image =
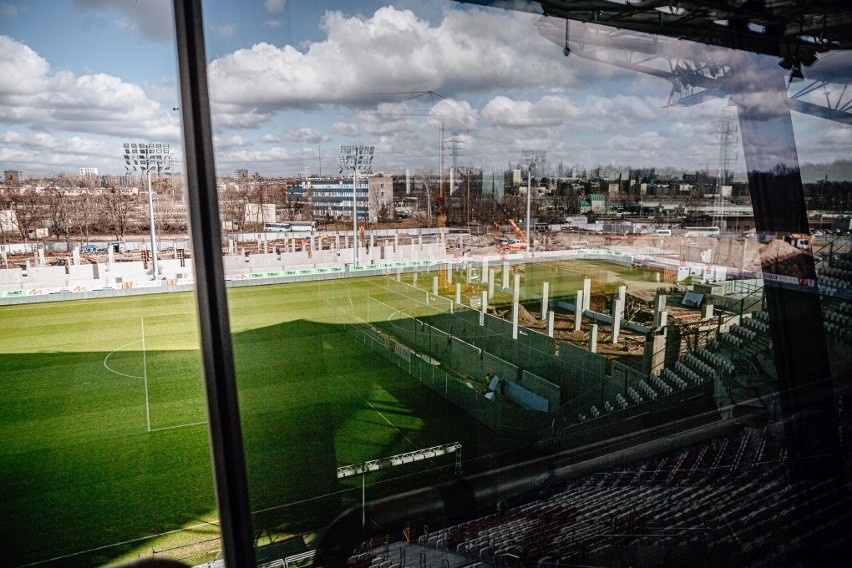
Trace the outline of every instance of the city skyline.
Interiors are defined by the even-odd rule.
[[[338,146],[361,142],[376,145],[376,171],[438,170],[439,121],[443,119],[446,141],[455,135],[461,150],[459,164],[497,171],[518,160],[525,149],[547,150],[549,163],[588,168],[603,165],[716,171],[717,143],[711,124],[725,113],[727,102],[720,98],[693,107],[668,107],[669,84],[659,79],[563,55],[560,48],[536,33],[537,15],[482,9],[447,1],[422,4],[406,0],[391,7],[377,1],[311,2],[271,0],[240,4],[210,3],[205,21],[218,172],[223,175],[240,168],[273,176],[337,173]],[[112,3],[101,0],[82,0],[45,3],[2,1],[0,11],[0,168],[23,170],[28,177],[93,167],[106,174],[123,173],[123,142],[168,142],[179,156],[181,147],[170,1],[163,0],[141,3]],[[794,113],[801,163],[830,163],[849,156],[852,127]],[[735,171],[744,171],[739,148],[732,166]],[[444,168],[449,168],[450,156],[445,152]]]

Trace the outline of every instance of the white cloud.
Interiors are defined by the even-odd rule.
[[[48,83],[46,77],[49,70],[49,63],[29,47],[7,36],[0,36],[0,101],[4,98],[11,95],[32,95],[43,91]]]
[[[426,122],[431,122],[430,116],[431,111],[413,107],[407,103],[380,103],[375,109],[358,111],[349,120],[337,122],[331,126],[330,131],[333,134],[356,137],[365,135],[378,136],[392,134],[412,134]]]
[[[268,28],[272,29],[280,27],[282,23],[280,20],[275,19],[271,19],[269,20],[265,20],[264,22],[264,26]]]
[[[217,151],[225,150],[233,148],[247,147],[252,145],[253,142],[239,135],[234,135],[234,136],[222,138],[218,137],[214,137],[214,145]]]
[[[443,119],[447,130],[457,130],[460,128],[469,130],[476,128],[479,120],[479,112],[474,109],[468,101],[449,99],[443,99],[433,106],[429,113],[432,118],[436,121]]]
[[[222,24],[213,27],[217,35],[224,38],[228,38],[233,37],[235,32],[235,28],[234,24],[228,23],[230,24]]]
[[[412,12],[386,7],[378,10],[369,18],[347,17],[338,12],[328,12],[321,24],[327,35],[326,40],[309,44],[303,52],[291,46],[280,47],[267,43],[259,43],[214,60],[210,66],[211,95],[218,105],[230,105],[235,112],[251,109],[261,115],[289,108],[316,108],[323,105],[366,105],[398,99],[401,93],[435,91],[445,96],[527,85],[528,77],[522,70],[534,59],[537,73],[549,85],[569,85],[575,80],[556,50],[531,31],[528,19],[512,13],[447,10],[440,24],[433,26]],[[259,76],[265,77],[261,83],[254,79]]]
[[[149,40],[162,41],[174,41],[172,4],[171,0],[120,1],[110,0],[74,0],[74,5],[80,9],[98,16],[112,17],[116,25],[123,29]]]
[[[0,13],[3,17],[12,18],[16,17],[26,10],[27,6],[22,4],[16,3],[11,3],[0,1]]]
[[[316,151],[311,149],[292,151],[282,147],[273,147],[268,149],[258,150],[237,150],[230,152],[221,152],[217,154],[216,159],[218,165],[222,165],[226,164],[233,165],[260,163],[287,162],[300,162],[307,159],[316,160]],[[289,166],[284,169],[290,170]]]
[[[267,143],[292,142],[299,142],[309,144],[317,144],[324,141],[330,140],[329,136],[321,134],[312,128],[293,128],[279,135],[266,134],[262,136],[260,140]]]
[[[120,78],[102,73],[76,75],[70,71],[62,70],[52,74],[48,62],[29,47],[8,37],[0,36],[0,121],[10,124],[22,124],[38,131],[60,131],[134,136],[141,135],[176,139],[178,134],[176,119],[160,108],[158,103],[149,99],[141,87],[123,82]]]
[[[490,100],[481,111],[482,118],[497,126],[519,127],[550,126],[562,125],[569,120],[575,119],[581,115],[581,111],[573,102],[563,97],[548,95],[535,102],[523,100],[514,100],[501,95]]]
[[[583,113],[589,116],[605,119],[608,127],[623,128],[625,125],[659,120],[666,112],[664,106],[666,101],[661,97],[640,97],[620,94],[611,97],[593,96],[589,97],[584,106]]]
[[[11,160],[22,148],[31,155],[21,163],[31,164],[39,163],[47,167],[62,167],[73,162],[71,154],[81,163],[98,162],[96,166],[103,167],[108,156],[113,170],[121,157],[120,140],[138,138],[176,142],[179,138],[178,118],[170,109],[165,110],[140,87],[108,74],[94,73],[78,75],[66,70],[53,72],[46,60],[29,47],[9,37],[0,36],[0,123],[13,128],[3,134],[2,143],[7,146],[4,156]]]
[[[64,170],[73,171],[82,165],[103,167],[107,163],[110,170],[117,169],[121,156],[120,144],[111,139],[97,136],[77,136],[65,137],[39,132],[33,133],[10,130],[0,134],[0,143],[3,147],[0,151],[0,161],[28,165],[39,173],[49,174]]]
[[[283,12],[286,4],[286,0],[266,0],[265,5],[266,11],[272,13],[279,12]]]

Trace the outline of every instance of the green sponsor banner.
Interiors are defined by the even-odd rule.
[[[10,290],[6,291],[0,291],[0,297],[21,297],[26,295],[24,290]]]
[[[262,279],[288,277],[321,275],[333,273],[338,274],[345,272],[345,267],[336,266],[334,267],[296,269],[280,271],[253,272],[248,274],[243,277],[251,280]],[[421,260],[423,261],[391,262],[367,265],[357,265],[349,269],[353,272],[357,272],[377,270],[386,270],[395,268],[418,267],[437,265],[438,263],[432,260]]]

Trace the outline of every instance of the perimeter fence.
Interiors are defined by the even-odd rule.
[[[559,391],[559,404],[586,405],[587,399],[592,404],[606,395],[609,388],[609,361],[606,357],[530,329],[519,326],[517,340],[512,337],[513,327],[511,322],[430,294],[410,285],[388,278],[381,287],[376,286],[371,293],[369,320],[388,333],[392,334],[471,377],[484,379],[487,373],[498,374],[528,388],[538,385],[537,394],[552,400]],[[443,307],[452,303],[452,311]]]

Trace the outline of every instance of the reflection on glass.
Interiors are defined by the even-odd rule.
[[[624,11],[619,28],[539,16],[538,4],[516,3],[506,10],[456,3],[363,2],[204,3],[222,249],[258,562],[363,566],[485,562],[497,565],[683,565],[828,563],[849,547],[847,484],[850,309],[849,141],[847,52],[774,54],[755,26],[664,7],[655,20],[715,26],[717,46],[642,33],[641,8]],[[151,15],[123,5],[101,8],[82,3],[63,5],[55,14],[13,9],[0,38],[20,77],[0,92],[3,149],[0,369],[0,535],[13,565],[94,564],[151,556],[201,564],[221,558],[200,367],[186,216],[179,175],[124,176],[123,143],[170,143],[177,172],[182,164],[171,63],[132,73],[105,57],[101,45],[123,32],[130,48],[157,51],[172,41]],[[99,24],[106,35],[76,61],[44,38],[62,20],[83,29]],[[349,149],[373,147],[372,163],[354,169]],[[115,120],[109,129],[80,109]]]

